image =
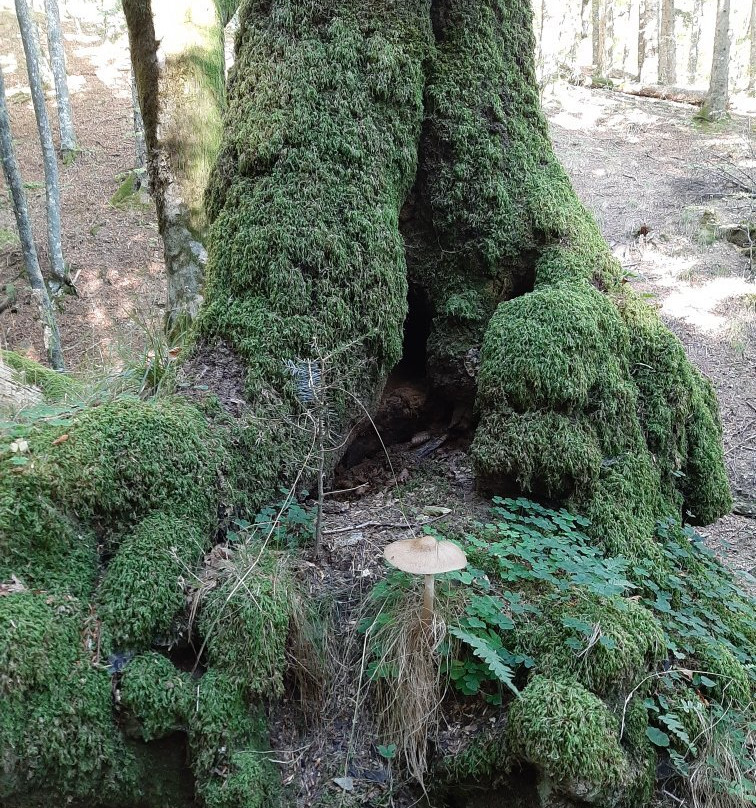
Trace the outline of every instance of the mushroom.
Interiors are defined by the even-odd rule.
[[[433,614],[434,590],[434,578],[436,574],[462,569],[467,565],[466,554],[456,545],[449,541],[440,541],[431,535],[392,542],[384,549],[384,556],[388,563],[405,572],[425,575],[422,615],[423,624],[430,622]]]

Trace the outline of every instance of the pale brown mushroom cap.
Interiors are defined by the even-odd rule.
[[[432,536],[426,535],[418,538],[395,541],[388,545],[384,551],[384,556],[388,563],[404,572],[427,575],[447,572],[464,568],[467,564],[466,554],[456,545],[448,541],[440,541]]]

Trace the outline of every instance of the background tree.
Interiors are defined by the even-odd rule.
[[[61,285],[67,282],[67,276],[62,247],[61,213],[58,166],[39,68],[40,53],[36,29],[26,0],[14,0],[26,59],[27,71],[42,151],[45,178],[46,198],[48,249],[51,274],[57,284]]]
[[[688,59],[688,80],[690,84],[695,84],[698,72],[699,54],[699,46],[703,16],[704,0],[695,0],[691,20],[691,35]]]
[[[756,91],[756,0],[752,0],[749,27],[750,48],[749,53],[749,82],[748,87],[749,93],[754,94]]]
[[[659,5],[658,0],[640,0],[639,7],[638,63],[638,81],[642,82],[653,75],[653,71],[656,65],[652,60],[658,54],[657,45],[658,22],[659,16]]]
[[[225,61],[223,27],[233,14],[235,3],[225,2],[218,5],[210,0],[182,0],[176,3],[156,5],[153,12],[149,4],[138,0],[124,0],[123,5],[129,27],[129,37],[145,137],[151,188],[156,202],[160,232],[163,238],[168,291],[167,324],[170,332],[179,333],[196,317],[201,304],[206,258],[207,221],[203,206],[203,194],[221,139],[221,114],[224,107]],[[177,17],[187,21],[183,26],[176,25]]]
[[[706,101],[702,110],[703,115],[712,119],[720,118],[726,114],[729,98],[729,67],[731,42],[730,21],[730,0],[718,0],[712,64],[709,87]]]
[[[592,44],[593,62],[597,75],[603,76],[605,71],[605,58],[606,26],[605,9],[603,0],[592,0]]]
[[[659,30],[659,62],[658,79],[661,84],[674,85],[677,80],[676,61],[677,55],[675,25],[675,5],[674,0],[661,0]]]
[[[64,363],[57,324],[51,301],[40,268],[32,231],[21,174],[15,154],[9,116],[7,108],[3,73],[0,67],[0,154],[2,158],[4,175],[10,192],[28,279],[39,308],[44,334],[44,341],[52,367],[56,370],[64,370]]]
[[[45,8],[47,28],[47,37],[56,96],[60,134],[61,154],[65,162],[75,155],[77,148],[70,102],[67,77],[65,54],[59,14],[58,0],[45,0]]]

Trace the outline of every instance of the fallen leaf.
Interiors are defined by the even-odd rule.
[[[69,439],[69,435],[67,434],[63,434],[53,441],[51,445],[56,446],[65,442]]]
[[[353,791],[354,787],[354,783],[353,778],[349,777],[343,777],[341,778],[334,778],[333,781],[335,783],[341,788],[345,791]]]

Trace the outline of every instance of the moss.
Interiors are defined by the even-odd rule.
[[[201,335],[226,338],[248,364],[247,392],[254,405],[253,426],[257,443],[254,475],[267,489],[306,457],[311,441],[295,424],[302,409],[285,362],[336,354],[329,368],[335,433],[363,414],[355,398],[370,405],[386,374],[400,358],[407,289],[404,250],[398,227],[399,212],[415,172],[422,111],[423,59],[430,45],[430,23],[424,3],[385,10],[348,0],[332,3],[247,3],[241,10],[235,74],[229,84],[223,147],[206,196],[212,222],[205,305],[198,322]]]
[[[291,581],[279,555],[261,546],[241,547],[237,551],[224,582],[210,591],[206,597],[200,614],[199,627],[205,639],[208,657],[212,664],[251,694],[270,696],[281,695],[286,661],[285,654],[291,610],[290,603]]]
[[[48,403],[55,403],[78,398],[81,394],[81,386],[73,377],[62,372],[51,370],[36,362],[11,351],[2,350],[0,354],[0,360],[13,369],[22,383],[39,388]]]
[[[512,706],[509,715],[508,736],[513,756],[537,766],[560,790],[582,795],[584,799],[590,797],[592,802],[598,795],[619,788],[628,775],[628,764],[618,741],[618,724],[602,701],[579,684],[569,680],[554,680],[541,676],[535,676]]]
[[[281,783],[278,773],[265,754],[266,742],[263,719],[260,713],[250,711],[243,696],[243,688],[231,677],[211,669],[201,680],[197,690],[195,710],[190,717],[189,735],[193,769],[198,783],[197,793],[211,808],[259,808],[276,805]]]
[[[137,734],[144,742],[162,738],[178,730],[185,729],[194,706],[195,689],[188,674],[178,671],[167,658],[154,652],[138,655],[126,668],[120,681],[120,700],[122,708],[138,723]]]
[[[752,703],[756,692],[756,682],[749,675],[749,671],[725,645],[712,638],[710,642],[700,642],[696,648],[695,657],[697,664],[696,669],[704,672],[706,676],[715,682],[715,686],[707,692],[723,704],[732,703],[740,708]],[[756,646],[751,644],[752,652],[756,652]]]
[[[20,593],[0,597],[0,668],[3,672],[0,705],[0,758],[3,762],[0,778],[0,800],[48,794],[55,801],[78,798],[99,802],[133,793],[135,786],[134,766],[113,723],[110,678],[105,672],[94,667],[82,651],[83,616],[79,604],[71,598],[56,598],[43,594]]]
[[[148,647],[155,637],[168,635],[173,618],[182,610],[185,603],[183,581],[192,572],[207,545],[208,534],[189,520],[163,513],[147,516],[121,543],[119,552],[109,566],[99,591],[100,613],[111,632],[113,641],[120,647],[135,648]]]
[[[602,599],[574,590],[559,603],[549,605],[548,610],[522,629],[517,639],[524,652],[536,660],[536,670],[552,678],[571,674],[594,693],[605,695],[631,689],[645,676],[648,669],[667,656],[664,632],[654,616],[644,607],[623,598]]]
[[[509,751],[506,733],[500,728],[482,732],[459,751],[452,755],[445,755],[434,768],[435,779],[440,779],[446,784],[462,783],[466,781],[481,782],[492,781],[508,773],[511,768],[511,756]]]

